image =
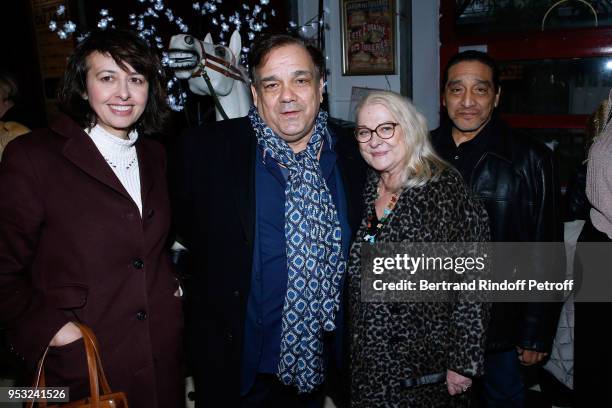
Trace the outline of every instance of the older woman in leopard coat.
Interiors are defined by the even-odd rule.
[[[429,142],[425,120],[405,98],[390,92],[376,92],[368,95],[358,106],[356,136],[362,155],[371,168],[364,195],[367,210],[350,253],[348,272],[351,382],[351,407],[423,407],[429,408],[467,405],[472,378],[481,375],[483,370],[484,338],[489,309],[487,304],[466,301],[446,302],[364,302],[361,298],[361,247],[372,242],[479,242],[488,240],[489,233],[486,213],[482,206],[473,199],[458,174],[434,154]],[[431,384],[413,386],[423,380]]]

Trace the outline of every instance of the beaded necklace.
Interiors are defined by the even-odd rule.
[[[388,220],[394,208],[398,201],[399,193],[393,193],[390,200],[387,204],[383,211],[383,215],[379,221],[378,219],[375,228],[373,228],[373,222],[376,212],[375,204],[373,205],[372,212],[368,215],[367,222],[367,228],[366,233],[364,236],[364,242],[374,243],[376,242],[376,238],[378,234],[383,226]]]

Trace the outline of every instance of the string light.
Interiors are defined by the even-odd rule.
[[[69,21],[65,23],[62,30],[68,34],[70,34],[76,31],[76,24],[74,23],[75,22]]]
[[[226,44],[225,35],[233,29],[242,31],[243,43],[241,55],[241,64],[247,68],[247,57],[257,33],[268,27],[267,21],[269,16],[276,17],[276,11],[270,7],[270,0],[261,0],[251,8],[249,4],[243,3],[235,9],[233,13],[227,16],[219,12],[218,4],[222,4],[222,0],[210,0],[202,2],[198,1],[192,3],[192,10],[196,16],[207,20],[209,28],[214,28],[220,44]],[[129,24],[141,37],[158,50],[163,67],[167,67],[170,61],[163,40],[157,33],[156,23],[163,18],[173,25],[182,33],[189,33],[189,28],[182,18],[176,15],[170,7],[166,6],[163,0],[135,0],[145,8],[141,13],[129,13]],[[171,80],[167,82],[168,102],[172,110],[181,111],[188,95],[185,91],[180,90],[180,81],[172,74]],[[77,40],[81,41],[87,37],[88,33],[77,33],[77,25],[68,19],[60,28],[56,20],[50,20],[48,27],[51,32],[55,32],[60,39],[67,39],[73,34],[77,35]],[[301,26],[290,20],[288,31],[304,33],[307,29],[314,29],[323,24],[323,21],[318,21],[318,15]],[[108,9],[100,9],[97,27],[103,29],[114,28],[114,19]],[[63,4],[56,8],[56,16],[64,18],[67,10]],[[325,13],[329,15],[329,9],[325,7]]]

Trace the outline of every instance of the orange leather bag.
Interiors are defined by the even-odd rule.
[[[39,407],[56,408],[128,408],[127,398],[123,392],[113,392],[111,391],[102,367],[97,339],[90,328],[77,322],[74,322],[82,333],[86,352],[89,376],[90,390],[90,396],[80,400],[58,405],[49,405],[44,401],[37,402]],[[34,381],[33,388],[45,387],[44,360],[48,350],[48,347],[38,364],[37,373]],[[32,408],[35,402],[31,401],[26,404],[26,408]]]

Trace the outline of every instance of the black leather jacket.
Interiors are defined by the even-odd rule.
[[[552,151],[525,136],[516,136],[510,127],[495,115],[478,136],[489,137],[486,150],[466,181],[485,206],[490,220],[491,240],[497,242],[562,242],[562,224],[559,212],[559,185]],[[492,316],[487,336],[488,350],[504,350],[517,345],[530,350],[549,351],[555,334],[561,304],[553,303],[494,303],[492,311]],[[451,138],[452,126],[447,118],[440,127],[432,132],[432,141],[436,150],[442,152],[441,146]],[[532,270],[527,278],[538,279],[545,267]],[[559,267],[560,281],[565,271]],[[564,267],[564,260],[556,260]],[[448,161],[450,157],[442,157]]]
[[[586,194],[586,184],[587,166],[583,162],[569,181],[566,194],[567,210],[567,220],[571,221],[574,220],[588,220],[591,206]]]

